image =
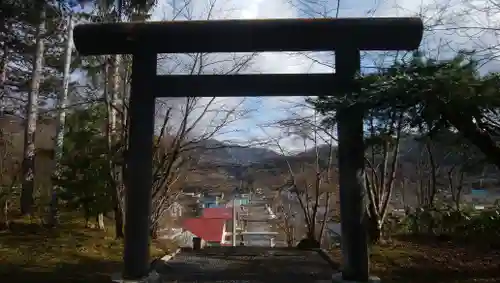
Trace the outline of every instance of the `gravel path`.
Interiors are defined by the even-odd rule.
[[[316,251],[303,251],[292,248],[239,247],[219,247],[217,248],[208,248],[198,251],[183,251],[165,265],[158,269],[164,282],[263,282],[320,282],[331,279],[334,269]]]

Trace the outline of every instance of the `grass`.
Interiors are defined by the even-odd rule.
[[[17,221],[11,230],[0,232],[0,282],[35,282],[39,283],[78,282],[109,283],[111,273],[120,272],[123,253],[123,241],[115,239],[113,235],[114,227],[109,226],[107,231],[85,228],[82,221],[77,220],[64,220],[59,227],[52,229],[43,228],[39,225],[30,223],[26,221]],[[173,247],[167,243],[153,242],[151,246],[151,257],[158,257],[166,254]]]
[[[443,283],[488,282],[500,282],[500,250],[481,244],[439,240],[434,237],[400,237],[394,239],[389,243],[372,247],[370,257],[371,273],[381,278],[382,282],[386,283],[427,283],[438,282]],[[340,260],[340,252],[336,250],[331,253],[335,259]]]

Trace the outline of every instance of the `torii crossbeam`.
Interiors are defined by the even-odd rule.
[[[335,95],[351,92],[355,86],[352,79],[360,69],[360,50],[413,50],[418,48],[423,36],[423,22],[418,18],[349,18],[345,19],[287,19],[265,20],[233,20],[87,24],[76,26],[74,33],[75,46],[81,55],[133,54],[132,81],[129,110],[130,119],[129,148],[127,159],[126,214],[124,263],[124,278],[136,280],[147,276],[149,271],[149,228],[151,207],[152,165],[152,150],[154,130],[155,97],[204,96],[222,96],[325,95]],[[343,261],[342,279],[367,283],[369,274],[367,243],[367,233],[362,221],[365,215],[364,199],[364,157],[363,124],[364,110],[355,105],[347,109],[338,109],[338,155]],[[266,51],[335,51],[336,74],[277,74],[255,75],[170,75],[160,76],[156,74],[158,53],[239,52],[261,52]]]

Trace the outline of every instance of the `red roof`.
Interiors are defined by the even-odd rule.
[[[216,208],[207,208],[203,209],[203,211],[202,218],[215,219],[223,219],[228,220],[232,219],[232,208],[220,207]]]
[[[211,242],[221,242],[224,229],[225,219],[196,218],[189,218],[184,220],[182,227],[186,230],[190,231],[190,232],[206,241]]]

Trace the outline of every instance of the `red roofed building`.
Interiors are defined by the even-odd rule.
[[[232,207],[219,207],[215,208],[204,208],[202,214],[201,218],[210,219],[219,219],[224,220],[225,223],[224,230],[223,240],[222,245],[230,245],[232,241],[231,236],[232,235],[233,215]]]
[[[202,214],[201,218],[216,219],[221,219],[230,220],[233,218],[232,215],[232,208],[224,207],[218,207],[216,208],[204,208]]]
[[[225,234],[225,225],[226,219],[196,218],[189,218],[184,220],[182,228],[189,231],[196,236],[202,239],[209,245],[221,245],[223,242]]]

